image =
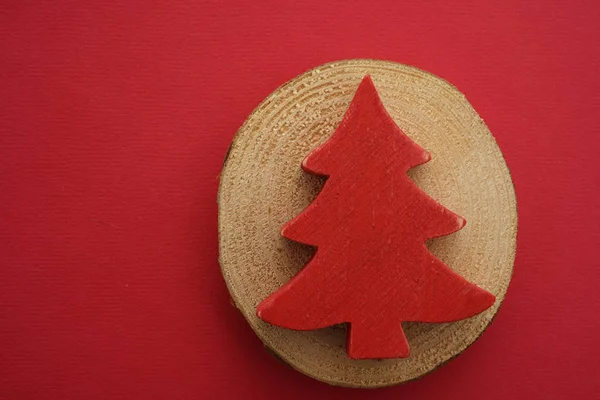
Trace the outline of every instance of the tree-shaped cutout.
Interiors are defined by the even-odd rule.
[[[282,236],[298,242],[318,247],[315,255],[300,272],[258,306],[257,315],[262,319],[277,326],[298,330],[313,330],[341,323],[349,323],[347,351],[351,359],[409,357],[409,347],[400,322],[450,322],[471,317],[489,308],[496,301],[493,295],[464,279],[429,252],[425,245],[425,240],[454,233],[465,225],[465,220],[431,198],[407,177],[406,170],[430,160],[430,155],[404,134],[389,115],[379,97],[371,78],[367,74],[360,84],[342,121],[329,140],[309,154],[301,164],[306,172],[328,177],[320,194],[304,211],[282,228]]]

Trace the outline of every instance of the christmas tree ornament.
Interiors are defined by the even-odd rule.
[[[428,162],[431,156],[404,134],[385,109],[368,74],[360,85],[340,125],[329,140],[312,152],[301,164],[307,172],[328,177],[321,192],[304,212],[283,227],[282,236],[310,245],[318,245],[317,251],[309,262],[296,276],[258,306],[257,315],[267,322],[290,329],[307,330],[322,328],[348,322],[348,355],[353,358],[392,358],[409,356],[409,348],[400,322],[450,322],[470,317],[489,308],[496,301],[493,295],[466,281],[427,250],[425,240],[453,233],[465,226],[465,220],[442,206],[414,184],[406,174],[410,168]]]
[[[219,191],[220,264],[234,303],[264,343],[276,355],[299,371],[330,384],[359,387],[377,387],[402,383],[428,373],[467,348],[487,328],[506,293],[514,261],[517,220],[515,195],[509,171],[492,135],[462,94],[449,83],[416,68],[389,62],[370,60],[349,60],[324,65],[299,76],[276,90],[251,114],[234,139],[223,168]]]

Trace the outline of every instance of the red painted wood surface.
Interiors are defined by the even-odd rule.
[[[311,330],[349,321],[347,352],[352,359],[409,357],[409,347],[401,326],[404,321],[435,322],[450,322],[470,317],[490,307],[496,299],[493,295],[464,279],[429,252],[424,243],[428,239],[450,234],[462,228],[466,221],[431,198],[407,177],[407,170],[430,160],[430,155],[402,132],[385,109],[370,77],[366,76],[362,81],[342,121],[330,139],[307,156],[301,164],[308,173],[329,176],[321,192],[304,211],[282,228],[282,235],[290,239],[318,247],[315,255],[303,269],[287,283],[258,306],[257,313],[263,320],[282,327],[300,330]]]
[[[286,400],[342,398],[346,400],[451,399],[478,400],[595,399],[600,391],[599,366],[600,244],[600,134],[600,47],[600,2],[588,0],[468,1],[272,1],[268,4],[256,1],[35,1],[5,1],[0,12],[0,278],[0,398],[12,400],[197,399],[201,398],[268,399],[286,396]],[[492,131],[509,165],[518,196],[519,220],[518,247],[514,276],[500,310],[484,336],[459,357],[423,379],[401,386],[368,392],[329,386],[279,364],[265,349],[244,318],[231,305],[218,263],[216,192],[223,159],[235,133],[253,109],[278,86],[306,70],[329,61],[360,57],[386,59],[417,66],[448,80],[464,94]]]

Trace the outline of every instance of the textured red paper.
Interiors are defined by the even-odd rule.
[[[367,74],[359,85],[341,122],[328,140],[309,154],[301,163],[305,172],[329,177],[316,199],[304,210],[282,228],[281,232],[286,238],[317,247],[315,255],[293,278],[259,304],[256,314],[264,320],[281,327],[299,330],[312,330],[348,322],[347,355],[355,359],[406,358],[410,353],[409,344],[401,326],[401,322],[451,322],[471,317],[489,308],[496,300],[492,294],[467,281],[428,251],[425,245],[426,240],[454,233],[463,227],[466,221],[430,197],[407,177],[407,170],[430,161],[431,155],[408,137],[397,125],[384,107],[371,78]]]
[[[600,393],[598,333],[600,329],[599,187],[600,31],[600,3],[592,1],[403,2],[391,1],[222,2],[72,1],[35,2],[23,1],[4,2],[0,16],[0,399],[130,399],[267,398],[285,395],[290,399],[343,397],[347,399],[377,398],[462,399],[593,399]],[[469,350],[433,374],[408,385],[369,392],[328,387],[284,366],[268,355],[243,318],[230,304],[217,262],[217,176],[231,138],[253,108],[277,86],[308,69],[328,61],[361,57],[388,59],[418,66],[450,81],[464,93],[494,133],[514,177],[519,205],[518,252],[513,280],[495,322]]]

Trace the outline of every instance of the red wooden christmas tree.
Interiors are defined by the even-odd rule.
[[[406,170],[430,160],[430,155],[403,133],[386,111],[369,76],[364,77],[340,125],[330,139],[307,156],[302,163],[304,171],[328,177],[321,193],[304,211],[282,228],[282,235],[292,240],[318,247],[315,255],[303,269],[287,283],[258,306],[257,314],[261,319],[278,326],[298,330],[312,330],[345,322],[349,323],[347,351],[350,358],[384,358],[409,357],[409,347],[401,325],[402,321],[449,322],[471,317],[489,308],[496,301],[493,295],[464,279],[429,252],[424,243],[427,239],[451,234],[465,226],[465,220],[437,203],[408,178]]]

